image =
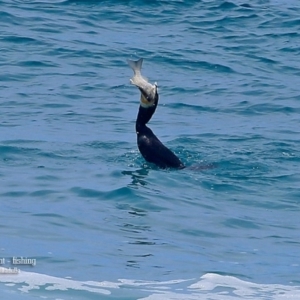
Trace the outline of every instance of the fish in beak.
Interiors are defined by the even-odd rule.
[[[157,100],[158,95],[157,84],[157,83],[152,84],[147,81],[141,74],[141,71],[143,60],[142,58],[137,61],[128,60],[128,64],[132,69],[134,73],[134,75],[130,80],[131,84],[132,84],[138,87],[141,92],[140,106],[145,107],[145,108],[153,106]]]

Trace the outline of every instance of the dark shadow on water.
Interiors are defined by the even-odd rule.
[[[124,175],[128,175],[131,176],[132,180],[132,181],[131,185],[136,186],[140,185],[145,186],[147,185],[147,182],[143,179],[148,176],[149,170],[149,168],[143,168],[132,171],[122,171],[123,176]]]
[[[133,171],[122,171],[122,174],[131,176],[132,180],[131,185],[134,186],[138,186],[140,185],[145,186],[149,183],[144,179],[148,176],[150,170],[167,171],[174,171],[189,170],[193,171],[198,172],[214,169],[218,167],[217,164],[213,163],[206,164],[202,163],[197,163],[180,169],[172,169],[174,168],[168,169],[163,169],[151,164],[151,166],[147,165],[144,165],[143,168],[137,169]]]

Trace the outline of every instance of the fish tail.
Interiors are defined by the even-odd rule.
[[[129,65],[132,69],[133,70],[135,75],[140,74],[141,72],[142,65],[143,61],[143,58],[140,58],[138,61],[128,60],[127,61]]]

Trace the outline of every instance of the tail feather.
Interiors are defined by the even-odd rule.
[[[127,60],[127,61],[129,65],[132,69],[133,70],[135,75],[138,74],[142,73],[141,72],[142,65],[143,61],[143,58],[141,58],[137,61]]]

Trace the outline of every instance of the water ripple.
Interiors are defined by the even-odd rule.
[[[243,278],[253,282],[291,284],[299,281],[298,249],[299,245],[299,125],[299,21],[300,5],[295,1],[230,1],[161,0],[149,1],[132,0],[122,1],[42,0],[35,1],[3,0],[0,15],[1,37],[0,86],[1,136],[0,143],[1,217],[2,241],[0,258],[20,255],[40,258],[33,271],[42,274],[101,282],[118,282],[119,276],[135,279],[138,284],[130,291],[122,286],[122,297],[135,299],[162,295],[162,289],[156,287],[156,295],[150,295],[148,285],[181,278],[201,278],[200,283],[210,284],[214,280],[221,280],[221,290],[213,288],[208,297],[222,300],[229,287],[224,283],[234,273],[235,282]],[[182,170],[162,170],[144,161],[136,145],[135,121],[139,105],[139,91],[129,83],[132,73],[125,60],[145,57],[142,73],[152,82],[158,81],[160,99],[158,108],[148,125],[155,133],[188,167]],[[76,298],[83,296],[79,290],[65,290],[63,296],[56,285],[49,287],[45,282],[45,288],[33,290],[41,297]],[[178,293],[182,286],[172,289],[172,297],[180,299],[200,298],[186,287],[184,296]],[[265,297],[266,286],[246,297],[253,299]],[[19,296],[18,286],[5,285]],[[224,275],[212,277],[204,275],[209,271]],[[147,280],[147,292],[140,287]],[[160,298],[171,298],[166,293]],[[236,285],[228,285],[237,291]]]

